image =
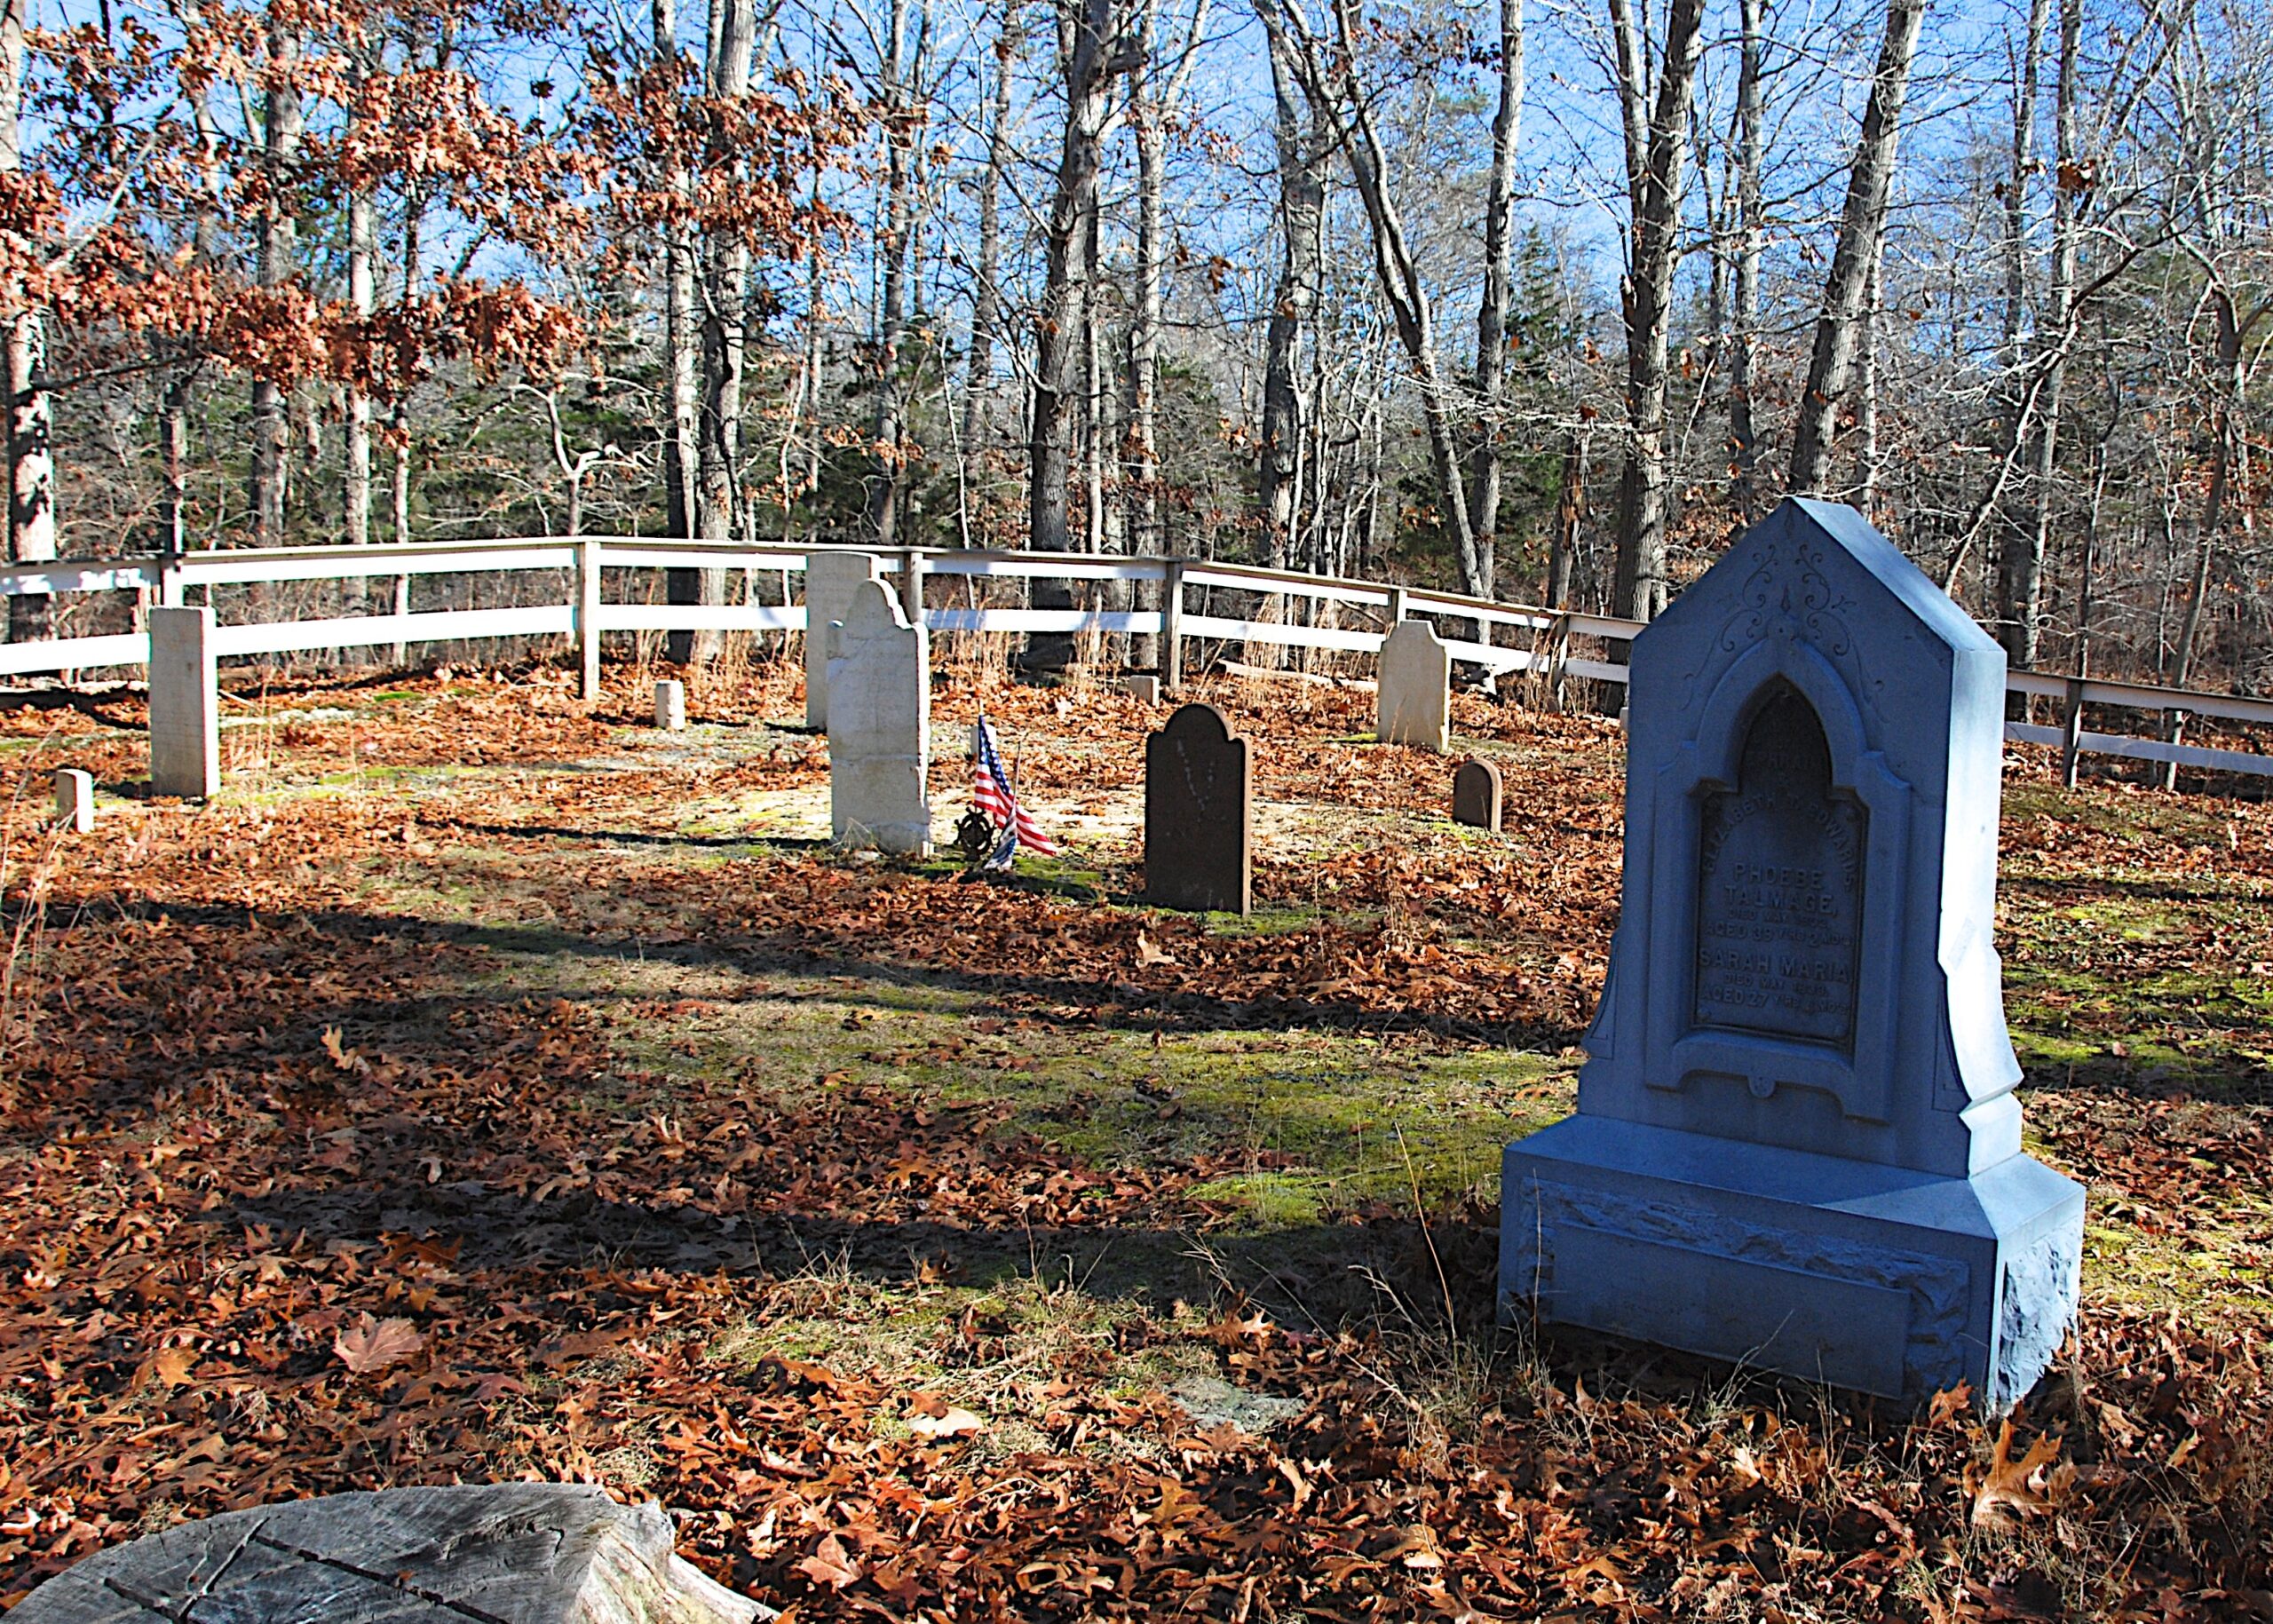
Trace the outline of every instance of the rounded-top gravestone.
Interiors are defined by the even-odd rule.
[[[1502,825],[1502,784],[1499,770],[1491,763],[1471,757],[1458,768],[1453,776],[1452,816],[1454,822],[1493,833],[1501,832]]]
[[[1251,903],[1251,750],[1247,741],[1232,733],[1226,717],[1213,705],[1197,702],[1183,706],[1146,741],[1145,863],[1147,899],[1160,906],[1191,911],[1249,912]]]

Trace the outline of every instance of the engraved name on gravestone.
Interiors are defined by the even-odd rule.
[[[1866,813],[1859,804],[1833,790],[1830,755],[1819,725],[1802,695],[1788,688],[1764,702],[1747,730],[1736,787],[1707,793],[1701,813],[1695,1016],[1697,1024],[1846,1046],[1854,1038],[1863,879],[1861,863]]]

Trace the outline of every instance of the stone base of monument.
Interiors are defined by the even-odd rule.
[[[1892,1398],[1919,1398],[1967,1382],[1992,1414],[2019,1400],[2048,1367],[2077,1311],[2083,1188],[2024,1155],[1964,1179],[1634,1122],[1578,1115],[1508,1146],[1503,1161],[1501,1295],[1507,1311],[1607,1332]]]
[[[183,1525],[94,1555],[38,1588],[10,1614],[25,1624],[151,1624],[164,1619],[211,1624],[462,1624],[470,1618],[499,1624],[749,1624],[777,1613],[725,1588],[675,1554],[673,1524],[660,1505],[619,1506],[595,1486],[542,1483],[405,1489],[347,1494],[265,1506]]]

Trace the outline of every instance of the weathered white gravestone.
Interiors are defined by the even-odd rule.
[[[931,812],[926,797],[929,713],[928,646],[924,628],[911,626],[892,594],[878,581],[861,582],[844,616],[831,629],[834,648],[827,676],[833,836],[843,845],[921,855],[930,850]]]
[[[218,795],[220,788],[217,666],[212,610],[203,607],[154,607],[149,613],[150,656],[148,664],[149,726],[152,794],[207,800]]]
[[[1377,736],[1382,743],[1400,744],[1442,753],[1449,749],[1449,690],[1452,654],[1426,622],[1415,620],[1398,621],[1385,639],[1379,658]]]
[[[1786,501],[1637,638],[1632,652],[1623,905],[1573,1117],[1508,1146],[1503,1168],[1501,1303],[1532,1298],[1540,1315],[1897,1398],[1970,1382],[1992,1414],[2021,1398],[2049,1364],[2077,1311],[2084,1191],[2025,1155],[1992,929],[2006,661],[2000,647],[1856,512],[1827,503]]]
[[[685,684],[679,679],[662,679],[655,683],[653,699],[654,724],[657,728],[668,731],[684,731],[687,725]]]
[[[806,725],[812,729],[825,729],[828,724],[828,661],[830,655],[830,626],[845,619],[855,592],[861,582],[879,578],[880,560],[869,554],[816,551],[809,556],[805,573],[805,602]]]
[[[59,827],[81,834],[92,832],[95,817],[94,780],[91,773],[83,770],[66,768],[57,770],[54,781],[56,821]]]

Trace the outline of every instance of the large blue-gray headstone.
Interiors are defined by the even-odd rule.
[[[2024,1395],[2053,1358],[2077,1311],[2083,1189],[2024,1154],[1992,930],[2006,662],[2001,649],[1859,515],[1844,507],[1794,499],[1750,532],[1636,639],[1632,648],[1622,911],[1573,1117],[1509,1145],[1503,1163],[1502,1306],[1888,1396],[1920,1396],[1968,1381],[1993,1413]]]

